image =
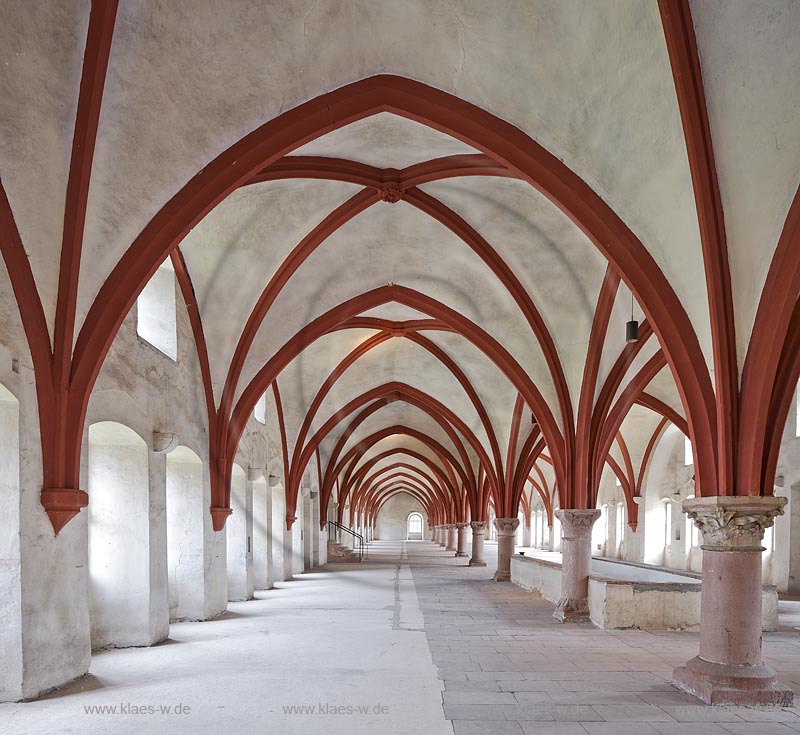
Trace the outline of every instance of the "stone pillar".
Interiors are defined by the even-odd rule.
[[[447,544],[447,531],[445,525],[441,525],[437,527],[438,534],[437,541],[439,545],[445,547]]]
[[[455,555],[457,557],[465,557],[469,556],[467,552],[467,534],[468,524],[464,523],[460,523],[456,525],[457,531],[457,551]]]
[[[497,568],[494,577],[495,582],[510,581],[510,559],[513,554],[516,530],[520,522],[518,518],[495,518],[495,527],[497,531],[497,547],[498,551]]]
[[[561,622],[580,622],[589,620],[588,595],[588,580],[591,569],[591,536],[592,526],[602,513],[596,509],[577,510],[555,510],[562,527],[562,585],[561,596],[553,616]]]
[[[762,657],[762,595],[761,542],[765,529],[771,526],[775,517],[782,514],[787,498],[767,496],[719,496],[686,499],[682,507],[703,534],[700,649],[698,656],[673,671],[673,684],[709,704],[758,706],[763,705],[792,706],[793,692],[776,679],[775,672],[764,664]]]
[[[485,533],[487,525],[487,521],[472,521],[470,524],[472,531],[472,555],[468,566],[487,566],[484,556],[484,545]]]
[[[446,551],[456,551],[456,524],[449,524],[446,526],[447,534],[447,540]]]

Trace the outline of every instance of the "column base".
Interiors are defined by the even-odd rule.
[[[469,556],[467,552],[456,552],[455,555],[457,557],[467,557]]]
[[[696,697],[707,704],[717,705],[764,706],[792,706],[794,698],[793,691],[777,680],[775,673],[771,668],[763,664],[753,666],[743,665],[728,665],[707,661],[697,656],[682,667],[675,668],[673,672],[673,686]]]
[[[451,552],[455,552],[457,548],[453,547],[447,547],[446,546],[445,551]]]
[[[468,566],[477,567],[483,567],[487,566],[487,562],[483,561],[476,561],[471,559],[468,565]]]
[[[493,580],[496,582],[509,582],[511,577],[510,572],[500,571],[499,570],[494,573]]]
[[[565,623],[590,622],[590,616],[588,604],[588,600],[584,599],[561,599],[557,604],[553,617],[560,622]]]

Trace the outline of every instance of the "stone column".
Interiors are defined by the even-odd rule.
[[[580,622],[589,620],[588,595],[588,580],[591,569],[591,534],[592,526],[602,513],[596,509],[588,509],[578,510],[555,510],[556,517],[560,520],[562,528],[562,583],[561,596],[553,616],[561,622]]]
[[[447,527],[441,524],[438,528],[438,542],[441,547],[446,547],[447,543]]]
[[[498,551],[497,568],[494,578],[495,582],[510,581],[510,559],[513,554],[516,530],[520,522],[518,518],[495,518],[495,527],[497,531],[497,547]]]
[[[446,526],[447,532],[447,540],[446,551],[456,551],[456,524],[449,524]]]
[[[673,672],[673,684],[709,704],[758,706],[763,705],[792,706],[793,692],[776,679],[775,672],[764,664],[762,657],[762,597],[761,542],[765,529],[771,526],[775,517],[782,514],[787,498],[767,496],[719,496],[686,499],[682,507],[703,534],[703,565],[702,569],[700,654]]]
[[[487,521],[472,521],[470,524],[472,531],[472,555],[468,566],[487,566],[484,556],[484,545],[485,533],[487,525]]]
[[[467,552],[467,534],[468,524],[464,523],[460,523],[456,525],[457,531],[457,551],[455,555],[457,557],[465,557],[469,556]]]

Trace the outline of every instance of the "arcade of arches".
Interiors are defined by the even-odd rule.
[[[800,585],[800,91],[800,4],[793,0],[403,1],[166,2],[117,0],[3,1],[0,123],[0,486],[3,498],[0,537],[0,701],[33,700],[76,679],[135,653],[103,649],[154,646],[190,626],[224,642],[259,619],[269,634],[271,605],[305,614],[304,578],[371,600],[359,581],[385,567],[402,593],[419,601],[419,620],[382,612],[390,630],[426,630],[433,654],[440,617],[425,609],[458,582],[489,596],[510,595],[560,647],[589,634],[613,648],[610,628],[681,628],[658,638],[691,643],[657,690],[696,703],[788,707],[797,684],[764,651]],[[487,707],[534,703],[502,687],[497,676]],[[778,639],[790,672],[800,670],[794,635]],[[626,624],[613,625],[612,597],[629,589]],[[439,667],[447,705],[453,661]],[[466,617],[476,599],[452,592]],[[159,648],[160,666],[169,669],[174,646]],[[502,656],[539,650],[510,642]],[[15,706],[21,718],[46,702]]]

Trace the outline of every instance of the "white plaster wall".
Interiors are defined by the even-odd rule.
[[[312,501],[310,494],[302,496],[303,516],[302,532],[303,542],[303,571],[309,571],[313,566],[313,541],[314,537],[313,530],[313,522]]]
[[[244,470],[235,465],[231,481],[231,506],[233,510],[226,523],[228,596],[229,601],[238,601],[252,599],[254,594],[252,539],[252,483],[248,482]]]
[[[92,648],[150,645],[166,637],[168,633],[168,612],[166,573],[166,538],[164,486],[152,482],[147,444],[130,429],[116,422],[101,422],[90,426],[88,452],[88,490],[94,501],[89,506],[89,557]]]
[[[269,488],[265,479],[261,478],[253,483],[253,566],[254,588],[258,590],[271,589],[270,569],[272,562],[272,545],[271,541],[272,527],[272,509]]]
[[[15,698],[22,688],[22,631],[19,621],[21,608],[19,511],[20,476],[19,427],[19,403],[13,394],[0,383],[0,528],[5,530],[0,535],[0,652],[0,701],[6,698]]]
[[[170,621],[183,620],[201,620],[206,618],[206,584],[204,542],[204,517],[207,512],[204,500],[204,467],[199,457],[186,447],[181,447],[167,456],[166,467],[167,554],[169,581]]]
[[[285,555],[285,544],[284,537],[286,532],[285,527],[285,492],[282,485],[277,485],[271,489],[272,517],[272,576],[273,582],[283,581],[291,577],[291,573],[287,578]]]
[[[390,498],[381,508],[377,517],[375,540],[405,540],[407,536],[407,520],[410,513],[417,512],[423,516],[423,539],[430,539],[430,533],[428,526],[428,517],[424,508],[417,499],[406,493],[400,493]]]
[[[290,556],[290,564],[289,568],[292,575],[297,574],[302,574],[305,570],[304,554],[305,522],[305,511],[303,498],[298,498],[297,508],[295,512],[297,517],[292,527],[289,540]]]

